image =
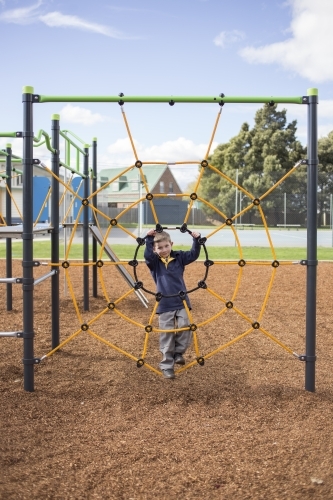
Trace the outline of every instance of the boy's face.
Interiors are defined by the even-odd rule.
[[[173,242],[171,242],[168,240],[163,240],[154,244],[154,251],[161,257],[165,258],[169,256],[172,248]]]

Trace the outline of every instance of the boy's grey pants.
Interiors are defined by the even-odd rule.
[[[160,370],[173,369],[174,365],[174,360],[175,354],[183,354],[191,343],[192,339],[192,332],[188,330],[175,333],[172,332],[168,333],[161,333],[159,342],[160,344],[160,350],[163,355],[163,358],[159,365]],[[159,314],[159,325],[160,329],[172,330],[174,328],[182,328],[189,325],[189,320],[185,308],[174,311],[170,311]]]

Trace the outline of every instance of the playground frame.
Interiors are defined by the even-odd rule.
[[[23,296],[23,340],[24,390],[34,392],[34,365],[40,361],[34,357],[34,284],[33,269],[36,264],[33,258],[33,216],[31,200],[33,199],[33,167],[35,163],[33,151],[33,105],[40,103],[65,102],[113,102],[121,105],[125,103],[167,103],[172,106],[177,103],[209,103],[221,105],[232,103],[307,104],[308,110],[307,169],[307,258],[301,263],[307,267],[306,304],[306,352],[302,358],[305,363],[305,390],[315,392],[316,332],[316,300],[317,262],[317,168],[318,164],[317,131],[317,115],[318,93],[317,89],[308,89],[306,96],[294,97],[227,97],[222,94],[210,97],[162,96],[143,97],[139,96],[81,96],[50,96],[35,94],[33,87],[27,86],[23,88],[23,133],[23,226],[23,278],[22,282]],[[53,177],[51,233],[52,263],[59,263],[59,192],[56,188],[56,181]],[[59,115],[52,115],[52,167],[55,174],[59,176]],[[59,306],[59,278],[58,271],[51,275],[52,285],[52,294],[51,298],[53,307]],[[83,211],[84,261],[88,261],[88,234],[89,230],[88,211]],[[56,335],[57,331],[59,337],[59,324],[54,314],[52,342],[53,348],[60,344]],[[88,177],[88,147],[85,147],[84,175]],[[93,163],[96,164],[96,142],[93,140]],[[88,268],[84,268],[84,281],[88,280]],[[88,191],[84,197],[88,198]],[[85,309],[89,306],[85,303]]]

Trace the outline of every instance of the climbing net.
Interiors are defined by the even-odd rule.
[[[79,190],[73,191],[70,181],[65,184],[59,177],[58,179],[73,196],[73,200],[80,200],[81,204],[63,262],[57,263],[50,262],[50,266],[58,266],[62,268],[75,310],[78,328],[56,347],[40,358],[41,361],[49,357],[84,332],[136,363],[137,367],[145,367],[160,376],[161,372],[146,359],[151,343],[151,337],[162,332],[173,333],[188,329],[192,332],[194,356],[186,365],[178,369],[176,373],[180,373],[197,364],[204,365],[206,360],[248,336],[253,332],[259,332],[290,354],[300,358],[292,349],[263,327],[262,320],[272,289],[274,280],[280,266],[294,264],[294,262],[278,262],[261,202],[304,162],[300,161],[273,186],[258,198],[210,163],[209,156],[222,111],[222,105],[217,115],[206,153],[201,162],[197,160],[175,162],[171,165],[199,165],[199,174],[193,191],[172,195],[190,200],[185,217],[176,229],[183,233],[190,233],[188,223],[193,203],[197,200],[214,210],[224,221],[204,237],[200,238],[199,242],[204,252],[203,275],[197,285],[188,290],[184,290],[179,293],[189,318],[189,327],[170,330],[159,329],[156,325],[156,311],[161,295],[150,289],[140,277],[140,265],[145,266],[137,257],[141,247],[145,246],[145,238],[137,237],[122,224],[122,219],[127,212],[141,203],[148,201],[156,226],[156,232],[166,229],[159,222],[154,200],[169,196],[163,193],[152,194],[144,174],[146,166],[159,164],[170,165],[170,163],[146,161],[139,159],[125,113],[123,103],[120,103],[122,115],[134,156],[135,162],[86,198],[79,195]],[[115,218],[109,217],[93,205],[92,199],[128,172],[137,168],[144,191],[143,196],[128,206]],[[69,260],[70,250],[82,211],[87,209],[91,210],[96,226],[100,228],[99,218],[104,218],[108,225],[103,237],[98,261],[85,264]],[[249,204],[231,218],[198,194],[198,190],[203,177],[209,169],[240,190],[249,200]],[[245,260],[235,224],[237,219],[250,210],[256,210],[260,217],[266,233],[272,257],[270,261]],[[88,313],[81,310],[71,278],[70,268],[83,265],[96,266],[105,304],[104,308],[91,318],[87,318]],[[269,266],[271,270],[269,281],[259,313],[254,317],[236,304],[245,267],[258,265]],[[205,326],[217,321],[223,316],[232,312],[241,320],[242,326],[236,335],[205,353],[202,352],[199,333]],[[111,342],[104,333],[99,332],[100,320],[108,321],[109,314],[115,315],[123,321],[129,323],[139,332],[142,342],[140,351],[133,353],[121,345],[122,334],[119,333],[117,342]],[[104,251],[112,234],[115,229],[120,230],[136,242],[137,246],[132,260],[128,261],[111,262],[105,259]],[[209,240],[216,234],[226,230],[232,231],[239,256],[238,260],[230,261],[218,260],[214,261],[209,258]],[[218,290],[211,287],[208,278],[209,270],[214,266],[237,266],[238,270],[234,291],[226,298]],[[105,282],[105,272],[110,266],[127,266],[133,277],[133,286],[118,297],[114,291],[111,295]],[[124,312],[123,304],[138,291],[144,291],[155,298],[154,305],[147,312],[146,322],[141,322],[136,319],[136,307],[129,313]],[[190,293],[199,291],[207,295],[207,300],[215,302],[216,310],[212,315],[199,320],[196,316],[195,310],[189,310],[185,298]],[[101,331],[105,332],[105,324]],[[48,169],[49,173],[53,175],[52,171]]]

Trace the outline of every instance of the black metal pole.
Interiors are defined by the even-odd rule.
[[[7,144],[6,149],[7,156],[6,159],[6,181],[8,189],[6,192],[6,224],[11,227],[12,224],[12,203],[10,195],[12,189],[11,174],[11,165],[12,153],[11,144]],[[12,278],[12,238],[6,238],[6,278]],[[7,300],[7,311],[12,311],[12,284],[8,283],[6,288]]]
[[[92,181],[92,190],[94,194],[97,190],[97,139],[93,137],[92,146],[92,174],[93,176]],[[93,265],[93,297],[97,297],[98,293],[97,284],[97,267]],[[92,238],[92,256],[93,262],[97,262],[97,242],[95,238]],[[92,201],[93,207],[97,208],[97,195],[93,195]],[[96,217],[97,219],[97,214]]]
[[[85,177],[84,176],[83,201],[84,206],[83,213],[83,261],[85,264],[89,262],[89,206],[84,204],[88,201],[89,191],[89,185],[90,181],[89,174],[89,145],[85,144],[84,149],[85,154],[84,159],[83,173]],[[84,310],[89,312],[89,271],[88,266],[83,266],[83,278],[84,300]]]
[[[55,264],[59,263],[59,184],[58,180],[59,176],[59,167],[60,155],[59,148],[60,116],[57,114],[52,115],[51,132],[52,147],[54,151],[51,155],[51,165],[53,173],[51,184],[52,189],[51,206],[51,225],[52,229],[51,234],[51,262]],[[52,329],[52,349],[56,348],[59,345],[60,341],[59,296],[59,266],[51,266],[51,269],[57,271],[51,278]]]
[[[307,191],[307,277],[306,300],[306,356],[305,379],[305,389],[312,392],[315,392],[315,372],[316,350],[316,293],[317,271],[317,204],[318,172],[317,115],[318,93],[317,89],[308,89],[308,141],[307,152],[308,156]]]
[[[33,130],[33,88],[29,86],[23,87],[23,94],[22,98],[23,104],[23,202],[23,232],[22,236],[23,242],[23,283],[22,287],[23,291],[23,346],[24,382],[24,390],[34,392],[34,329],[34,304],[33,251],[33,139],[34,135]]]

